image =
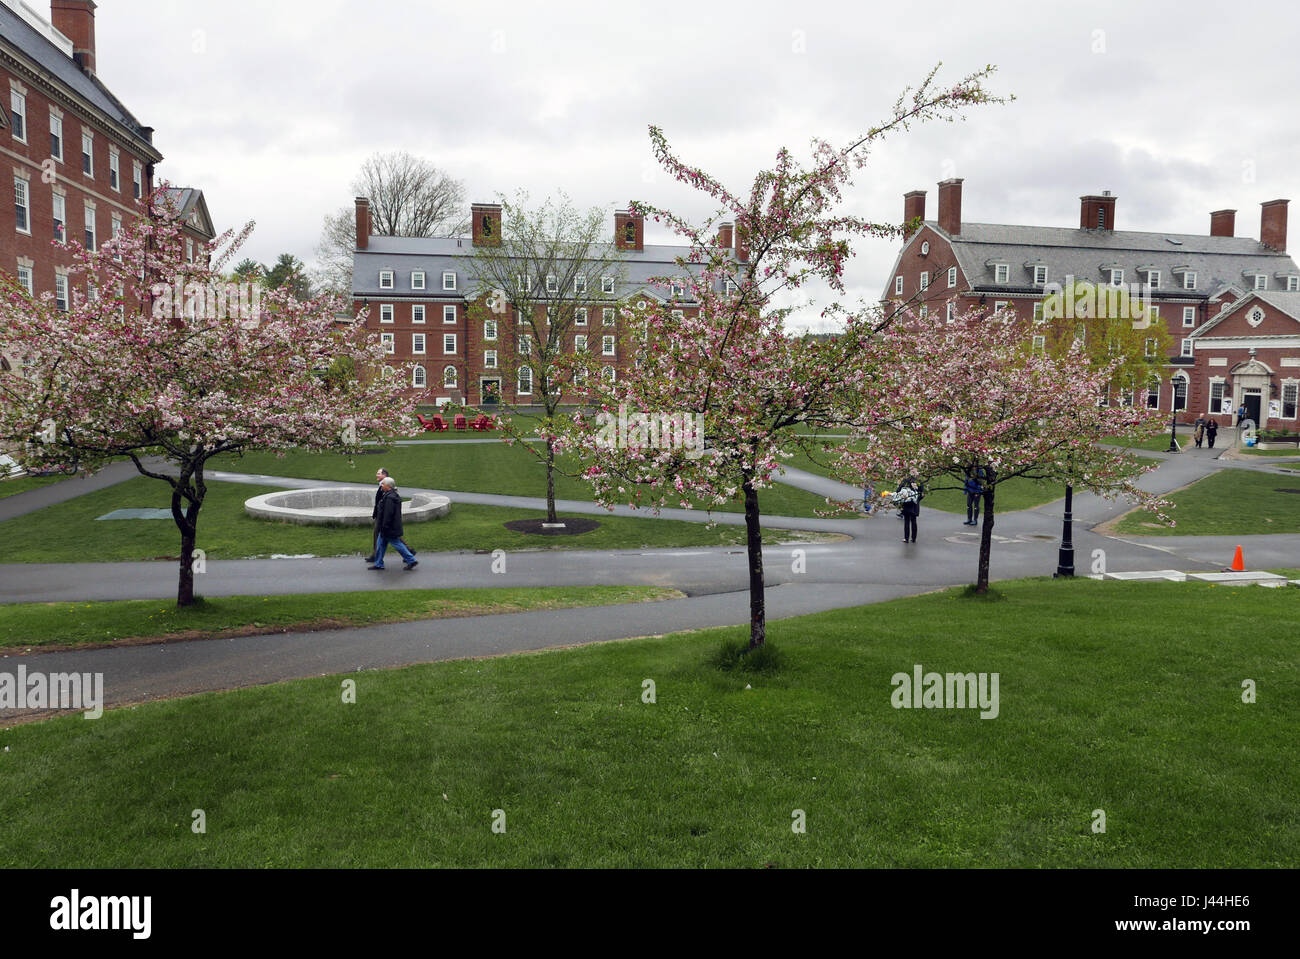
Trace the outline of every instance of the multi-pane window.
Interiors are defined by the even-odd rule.
[[[421,304],[412,305],[412,324],[424,324],[426,321],[426,307]]]
[[[83,173],[88,174],[93,176],[93,138],[90,134],[82,132],[82,165]]]
[[[445,291],[452,291],[456,290],[456,276],[455,272],[445,270],[442,274],[442,289]]]
[[[412,336],[412,354],[424,354],[426,337],[425,333],[414,333]]]
[[[1185,410],[1187,405],[1187,394],[1188,380],[1183,376],[1179,375],[1174,377],[1172,381],[1172,411],[1178,411]]]
[[[94,207],[86,206],[84,211],[85,215],[84,246],[89,250],[95,250],[97,241],[96,220],[96,213]],[[192,241],[188,241],[190,254],[189,258],[192,263]]]
[[[381,304],[380,309],[380,323],[394,323],[394,306],[391,304]]]
[[[896,295],[902,295],[903,291],[904,278],[900,275],[895,277],[894,291]]]
[[[1183,307],[1182,318],[1182,323],[1184,327],[1190,327],[1195,325],[1196,315],[1196,307],[1193,306]]]
[[[1034,322],[1044,322],[1044,304],[1040,302],[1033,304],[1033,313],[1032,317]]]
[[[427,379],[426,369],[422,366],[418,364],[414,366],[412,373],[412,385],[416,388],[425,388]]]
[[[194,263],[194,244],[192,239],[188,238],[186,240],[186,256],[187,262]]]
[[[587,348],[587,336],[580,334],[575,336],[574,341],[574,346],[575,352],[584,352]]]
[[[584,326],[588,325],[588,313],[587,308],[576,308],[574,313],[575,325]]]
[[[16,216],[16,231],[23,233],[30,234],[31,230],[30,209],[30,182],[25,178],[15,177],[14,181]]]
[[[955,313],[955,305],[951,300],[946,303],[946,312],[945,317],[946,321],[950,322],[954,319]]]
[[[119,151],[114,147],[110,147],[109,152],[109,177],[110,187],[115,191],[120,191],[120,158]]]
[[[484,329],[483,340],[495,341],[498,336],[498,331],[497,320],[484,320]]]
[[[1044,265],[1037,265],[1033,267],[1034,273],[1033,279],[1034,285],[1042,285],[1046,284],[1048,275],[1048,267]]]
[[[444,334],[443,350],[444,354],[454,354],[457,352],[456,347],[456,334]]]
[[[685,289],[684,285],[681,281],[673,280],[670,287],[671,296],[674,298],[682,298],[685,294]]]
[[[1156,354],[1156,340],[1153,338],[1146,338],[1144,344],[1144,356],[1147,358],[1153,358]]]
[[[516,276],[517,289],[521,292],[530,292],[532,285],[531,278],[521,274]]]
[[[586,277],[580,274],[574,276],[574,294],[582,294],[586,292]]]
[[[453,305],[444,305],[443,310],[443,320],[444,324],[454,324],[456,321],[456,307]]]
[[[520,355],[529,355],[532,350],[532,336],[524,334],[518,337],[518,351]]]
[[[122,220],[120,214],[113,213],[111,220],[111,239],[117,238],[122,229]],[[121,257],[120,253],[114,253],[114,259],[120,263]]]
[[[606,276],[601,278],[601,292],[604,294],[614,294],[614,278]]]
[[[1160,306],[1156,305],[1151,305],[1149,309],[1150,318],[1151,322],[1156,323],[1160,321]]]
[[[52,206],[53,214],[53,234],[55,239],[62,242],[66,240],[66,202],[64,196],[54,194]]]
[[[615,337],[611,335],[602,336],[602,355],[611,356],[615,356]]]
[[[552,274],[547,274],[545,281],[545,289],[547,293],[558,293],[558,278]]]
[[[732,295],[736,293],[738,289],[738,285],[729,277],[724,279],[723,283],[724,287],[724,292],[728,295]],[[901,289],[897,289],[896,292],[901,292]],[[898,287],[899,283],[896,283],[896,287]]]
[[[1181,340],[1180,351],[1180,356],[1185,357],[1193,357],[1193,345],[1194,341],[1190,338],[1184,338]]]
[[[381,270],[379,274],[379,289],[393,289],[394,285],[394,272],[390,270]]]
[[[444,388],[452,389],[457,388],[458,382],[458,374],[456,368],[449,365],[444,368],[443,375],[443,382]]]
[[[1159,409],[1160,383],[1159,379],[1153,379],[1148,386],[1147,393],[1146,404],[1148,408]]]
[[[1110,271],[1110,284],[1113,286],[1121,286],[1124,280],[1124,269],[1112,268]]]
[[[1259,290],[1267,290],[1268,278],[1266,274],[1256,274],[1254,278],[1254,289]]]
[[[1297,408],[1300,403],[1300,383],[1292,382],[1283,384],[1282,391],[1282,419],[1297,419]]]
[[[602,308],[602,326],[613,326],[615,323],[615,310],[612,308]]]
[[[425,290],[425,271],[412,271],[410,276],[411,288],[414,290]]]
[[[133,189],[135,198],[140,200],[143,196],[143,169],[142,164],[138,161],[133,161]]]
[[[56,307],[61,310],[69,310],[69,281],[66,274],[58,273],[55,279]]]
[[[919,281],[920,289],[925,291],[928,287],[929,281],[929,271],[923,271],[920,275]]]
[[[1009,302],[1007,301],[995,301],[994,306],[994,314],[999,313],[1007,309]]]
[[[497,369],[497,350],[489,350],[484,352],[484,369]]]
[[[17,278],[19,283],[27,292],[31,296],[34,292],[33,277],[32,268],[27,266],[19,266],[17,269]]]
[[[517,393],[523,395],[531,394],[532,390],[532,372],[530,367],[526,366],[519,367],[517,378]]]
[[[389,354],[395,353],[395,337],[393,333],[381,333],[381,341],[385,352]]]
[[[1197,284],[1197,273],[1193,271],[1184,272],[1183,278],[1184,282],[1184,289],[1195,289]]]
[[[958,275],[957,267],[954,266],[949,268],[947,275],[947,284],[948,288],[954,288],[957,284],[957,273]]]
[[[1291,292],[1300,291],[1300,276],[1287,276],[1287,282],[1286,289]]]
[[[26,104],[25,95],[11,89],[11,124],[13,137],[22,142],[26,142]]]
[[[63,161],[63,135],[62,118],[51,114],[50,120],[51,140],[51,156],[59,161]]]
[[[1148,286],[1152,289],[1160,289],[1162,276],[1160,271],[1154,270],[1152,271],[1148,271],[1147,278]]]
[[[612,383],[616,381],[616,371],[614,366],[610,365],[607,365],[602,368],[601,376],[605,380]]]
[[[1006,283],[1009,279],[1009,264],[995,264],[995,282],[1000,283]]]
[[[1045,348],[1045,335],[1036,335],[1032,337],[1032,343],[1034,351],[1043,351]]]
[[[1216,414],[1221,412],[1226,388],[1226,383],[1222,380],[1216,380],[1211,382],[1210,387],[1210,395],[1208,412]]]

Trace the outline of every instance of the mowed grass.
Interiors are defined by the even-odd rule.
[[[1275,474],[1251,472],[1243,470],[1221,470],[1167,497],[1177,507],[1170,513],[1178,525],[1172,528],[1155,524],[1144,512],[1136,511],[1123,516],[1116,525],[1117,532],[1147,536],[1240,535],[1300,532],[1300,492],[1281,492],[1288,489],[1300,491],[1300,480]]]
[[[25,475],[0,479],[0,499],[53,484],[69,478],[69,477],[62,475],[30,476]]]
[[[356,674],[356,704],[343,704],[336,676],[108,711],[99,721],[73,716],[3,730],[0,866],[9,867],[1058,867],[1229,868],[1292,867],[1300,855],[1300,807],[1294,800],[1299,755],[1300,609],[1291,590],[1222,589],[1196,584],[1032,580],[1000,585],[1005,602],[974,602],[953,591],[769,624],[769,637],[786,655],[775,675],[721,672],[706,662],[721,641],[745,631],[722,629],[544,653]],[[935,671],[999,673],[999,716],[984,720],[972,709],[893,709],[891,677],[916,665]],[[1258,702],[1242,703],[1242,681],[1257,683]],[[190,831],[195,808],[206,813],[206,835]],[[641,701],[646,678],[655,680],[656,703]],[[792,832],[793,811],[806,814],[807,833]],[[1106,832],[1091,832],[1097,808],[1106,813]],[[1241,629],[1244,616],[1268,629]]]
[[[400,487],[434,489],[535,497],[546,496],[545,463],[521,444],[508,445],[500,441],[492,443],[457,443],[392,446],[382,453],[368,452],[350,459],[343,455],[300,451],[288,451],[281,457],[271,452],[248,453],[240,457],[222,457],[211,461],[209,469],[246,473],[352,482],[362,485],[372,483],[377,467],[387,468]],[[824,498],[782,484],[760,491],[760,507],[766,515],[816,517],[818,509],[825,510]],[[579,479],[556,472],[556,498],[591,502],[593,498],[590,485]],[[743,511],[743,503],[737,500],[714,509],[729,512]],[[576,472],[579,464],[569,456],[560,458],[561,468]],[[665,505],[678,507],[677,500]]]
[[[326,597],[311,595],[235,596],[199,600],[194,606],[181,608],[169,601],[145,600],[9,604],[0,605],[0,649],[106,644],[115,642],[173,638],[200,639],[264,633],[334,629],[386,623],[652,601],[681,597],[680,591],[656,587],[588,586],[578,587],[452,589],[440,590],[419,589],[332,593]]]
[[[121,508],[168,508],[171,488],[158,481],[141,477],[0,523],[0,541],[5,543],[3,561],[31,563],[128,561],[178,557],[181,534],[172,520],[96,520],[100,516]],[[538,517],[537,511],[453,503],[449,515],[438,520],[406,525],[406,543],[418,551],[521,549],[617,549],[744,544],[744,526],[706,527],[704,513],[699,523],[669,520],[594,516],[602,525],[590,533],[569,537],[543,537],[515,532],[502,526],[506,521]],[[233,559],[275,555],[362,556],[369,549],[369,527],[300,526],[252,519],[243,512],[246,498],[274,491],[275,487],[211,481],[198,524],[198,544],[210,559]],[[766,530],[765,542],[788,542],[801,536],[788,531]]]

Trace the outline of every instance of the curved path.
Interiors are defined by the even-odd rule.
[[[743,547],[613,551],[511,551],[502,573],[492,573],[493,557],[484,552],[422,553],[415,572],[368,573],[358,558],[210,561],[199,590],[206,595],[317,593],[369,589],[625,584],[670,586],[686,592],[686,599],[654,603],[392,624],[355,629],[51,653],[23,658],[30,670],[103,672],[107,706],[324,674],[570,645],[748,622],[747,569]],[[850,538],[838,543],[774,546],[764,550],[769,618],[775,619],[874,602],[971,582],[976,567],[978,535],[955,514],[923,509],[918,544],[903,545],[900,525],[891,514],[843,519],[764,518],[765,526],[842,533]],[[1129,508],[1085,493],[1075,498],[1076,572],[1089,573],[1094,549],[1104,551],[1107,570],[1222,569],[1240,542],[1252,568],[1300,566],[1300,536],[1114,538],[1088,531]],[[174,563],[0,564],[0,602],[174,597],[176,576]],[[1061,523],[1060,503],[997,517],[992,564],[995,579],[1050,574],[1055,570]],[[1227,465],[1202,450],[1168,458],[1140,484],[1152,492],[1172,491]],[[787,468],[783,482],[820,494],[849,499],[861,492],[813,474]],[[318,480],[217,473],[211,479],[288,487],[332,485]],[[541,509],[542,499],[449,492],[457,501]],[[567,513],[606,513],[593,503],[564,501],[556,505]],[[699,511],[664,510],[661,517],[702,521]],[[60,484],[11,497],[41,499]],[[713,514],[718,523],[743,523],[740,514]],[[1232,466],[1273,471],[1274,464],[1236,463]],[[645,517],[651,513],[623,509],[615,513]]]

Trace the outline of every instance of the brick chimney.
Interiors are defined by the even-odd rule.
[[[499,246],[501,241],[502,208],[500,204],[484,203],[472,203],[472,246]]]
[[[742,263],[748,263],[750,258],[749,230],[743,223],[737,223],[735,231],[735,251],[737,260]]]
[[[356,217],[356,250],[366,250],[371,233],[371,223],[368,197],[355,197]]]
[[[615,214],[615,244],[618,249],[640,251],[644,250],[644,217],[640,214],[634,214],[629,210],[617,210]]]
[[[94,11],[96,7],[94,0],[51,0],[51,23],[72,42],[74,50],[73,56],[79,66],[87,73],[94,74],[96,70],[95,49]]]
[[[1210,231],[1210,236],[1235,237],[1235,209],[1225,209],[1211,212]]]
[[[1286,253],[1287,225],[1287,207],[1290,200],[1284,199],[1279,199],[1261,203],[1261,223],[1260,240],[1263,244],[1280,253]]]
[[[904,240],[909,239],[917,230],[907,225],[915,221],[925,221],[926,191],[916,190],[904,194]]]
[[[962,178],[952,178],[938,183],[938,213],[937,217],[939,227],[951,235],[960,235],[961,229],[961,218]]]
[[[1080,229],[1114,231],[1114,222],[1116,197],[1108,190],[1099,195],[1089,195],[1080,197],[1081,203],[1081,212]]]
[[[716,243],[719,248],[729,249],[733,247],[734,229],[732,222],[725,222],[720,225]]]

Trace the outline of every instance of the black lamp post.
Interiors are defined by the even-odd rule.
[[[1178,453],[1180,451],[1176,443],[1177,410],[1172,415],[1171,425],[1170,444],[1167,453]]]
[[[1066,489],[1063,523],[1062,541],[1058,553],[1058,567],[1053,578],[1074,577],[1074,549],[1072,539],[1072,485],[1067,484]]]

